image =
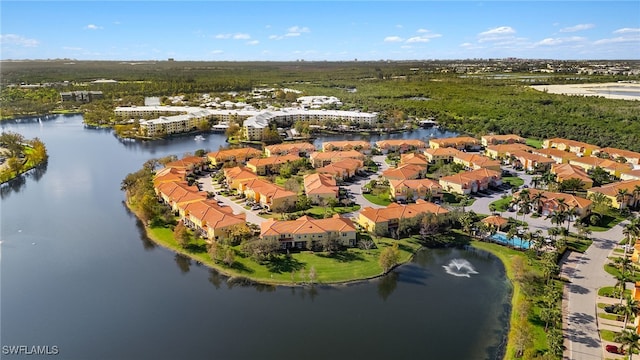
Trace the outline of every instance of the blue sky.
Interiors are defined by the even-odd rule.
[[[640,59],[640,1],[483,1],[477,2],[455,1],[287,1],[283,2],[263,1],[256,2],[240,1],[79,1],[61,2],[9,1],[1,0],[0,5],[0,29],[1,59],[42,59],[69,58],[81,60],[163,60],[171,57],[177,60],[269,61],[318,60],[338,61],[351,60],[400,60],[498,58],[511,57],[557,59]]]

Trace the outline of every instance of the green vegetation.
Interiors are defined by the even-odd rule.
[[[510,196],[506,196],[502,198],[491,203],[490,202],[489,209],[494,208],[496,212],[497,211],[500,212],[504,212],[508,210],[508,208],[511,203],[514,197]]]
[[[3,111],[4,116],[46,113],[57,109],[74,108],[99,109],[98,104],[88,105],[59,103],[59,92],[81,90],[103,91],[104,101],[109,106],[138,104],[142,96],[161,96],[164,104],[168,95],[184,95],[184,105],[198,105],[199,94],[220,94],[223,101],[229,98],[228,91],[247,92],[261,84],[273,84],[278,87],[288,87],[303,91],[304,95],[326,95],[339,97],[346,107],[380,112],[383,128],[401,129],[409,118],[435,118],[443,128],[475,135],[491,133],[515,133],[530,139],[561,137],[588,142],[600,146],[612,146],[639,151],[640,120],[636,102],[592,97],[565,96],[533,90],[527,85],[578,82],[603,82],[620,80],[614,76],[590,76],[585,80],[568,79],[567,74],[552,74],[525,84],[517,75],[496,79],[489,76],[463,76],[442,70],[452,64],[445,62],[318,62],[283,63],[273,62],[156,62],[127,67],[117,62],[82,61],[70,66],[61,61],[3,62],[3,84],[35,83],[71,81],[65,86],[32,89],[6,88],[0,93],[0,101],[12,107]],[[280,91],[275,94],[274,105],[282,106],[293,100],[291,94]],[[117,84],[95,84],[89,82],[98,77],[117,79]],[[96,119],[113,125],[118,120],[97,112]],[[415,97],[426,97],[431,101],[416,101]],[[624,80],[638,80],[637,76],[626,76]],[[522,66],[515,63],[511,66],[516,69]],[[356,92],[346,90],[357,88]]]
[[[48,160],[48,156],[45,145],[38,137],[31,140],[27,140],[20,134],[9,132],[3,132],[0,136],[0,156],[3,160],[4,164],[0,164],[0,183],[6,182],[32,169]]]
[[[526,140],[526,144],[529,146],[539,149],[542,148],[542,140],[531,138],[527,138]]]
[[[557,272],[556,257],[543,256],[541,260],[530,262],[525,253],[496,244],[477,241],[472,241],[471,246],[490,252],[498,257],[504,264],[507,276],[511,281],[513,287],[512,298],[512,309],[510,319],[510,327],[505,358],[533,358],[542,354],[549,354],[552,358],[562,355],[562,347],[557,345],[562,343],[562,330],[553,326],[559,322],[561,314],[560,306],[562,290],[562,282],[552,279],[553,274]],[[550,273],[548,269],[554,269]]]
[[[524,185],[524,180],[518,177],[508,176],[502,178],[503,183],[507,183],[511,185],[512,187],[517,188],[522,187],[520,186]]]
[[[390,204],[391,200],[389,198],[388,190],[386,193],[382,193],[378,195],[376,195],[371,193],[365,194],[362,196],[370,202],[374,204],[382,206],[386,206]]]
[[[191,258],[219,271],[223,274],[233,277],[240,277],[267,284],[303,284],[312,282],[323,283],[337,283],[376,277],[383,274],[384,270],[379,263],[380,254],[385,250],[396,247],[398,252],[397,263],[404,263],[410,260],[413,254],[421,247],[416,239],[403,239],[399,241],[387,238],[382,238],[376,242],[377,249],[364,250],[357,248],[349,248],[333,253],[304,251],[297,253],[281,254],[268,261],[261,263],[244,254],[240,245],[231,247],[235,253],[234,262],[230,265],[213,261],[206,250],[208,244],[202,239],[193,240],[186,248],[182,246],[175,240],[173,230],[168,227],[147,227],[147,234],[149,238],[158,244]],[[315,276],[309,277],[312,267],[315,271]]]

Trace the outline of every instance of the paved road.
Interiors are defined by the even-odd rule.
[[[235,214],[246,213],[246,222],[253,223],[259,225],[263,222],[268,220],[264,218],[257,215],[257,211],[252,211],[247,209],[228,198],[220,195],[216,195],[215,199],[222,202],[223,204],[232,208]],[[215,192],[215,189],[213,187],[212,182],[210,177],[204,176],[206,177],[199,178],[198,181],[202,186],[202,191],[206,191]]]
[[[596,306],[598,288],[605,286],[612,286],[615,282],[614,278],[604,271],[603,266],[612,250],[623,237],[622,230],[626,221],[605,232],[596,233],[592,235],[593,243],[584,254],[572,253],[561,262],[561,276],[566,277],[570,282],[565,286],[564,297],[566,314],[565,315],[564,333],[566,350],[563,359],[573,360],[592,359],[602,359],[604,354],[598,330],[598,326]]]

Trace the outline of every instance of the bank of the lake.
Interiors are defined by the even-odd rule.
[[[378,263],[379,255],[383,249],[398,244],[399,256],[398,265],[410,262],[415,254],[421,247],[417,239],[411,238],[398,240],[383,238],[377,240],[375,249],[365,250],[354,248],[345,249],[333,254],[321,252],[306,251],[294,252],[287,255],[280,255],[278,259],[261,264],[243,255],[239,246],[232,247],[236,255],[234,264],[230,266],[213,261],[207,252],[202,250],[206,249],[206,242],[202,240],[192,241],[191,245],[184,248],[178,244],[174,237],[172,229],[165,227],[152,227],[145,225],[146,234],[151,241],[176,253],[190,258],[230,278],[241,278],[262,284],[275,285],[306,285],[310,283],[325,284],[336,284],[349,283],[377,278],[386,274]],[[127,203],[127,207],[140,219],[134,207]],[[316,274],[314,278],[309,278],[309,271],[313,268]]]

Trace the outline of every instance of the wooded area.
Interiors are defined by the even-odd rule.
[[[108,108],[125,103],[138,103],[142,96],[167,96],[204,94],[224,94],[230,91],[245,93],[254,88],[290,88],[303,91],[303,95],[326,95],[339,97],[344,104],[342,108],[378,112],[384,117],[433,117],[445,128],[475,135],[490,133],[514,133],[531,138],[564,137],[603,146],[613,146],[640,152],[640,101],[614,100],[601,98],[557,95],[533,90],[528,85],[588,82],[602,82],[640,80],[640,76],[606,75],[580,75],[564,73],[544,74],[519,73],[518,63],[510,64],[508,76],[495,76],[491,73],[469,75],[452,72],[451,62],[255,62],[121,62],[23,61],[2,63],[2,91],[0,95],[3,117],[46,113],[56,109],[101,109],[96,115],[115,118]],[[77,90],[104,91],[104,103],[91,105],[66,102],[60,103],[59,92]],[[50,84],[43,88],[7,88],[9,84]],[[115,79],[117,83],[93,83],[98,79]],[[252,98],[235,98],[252,104]]]

